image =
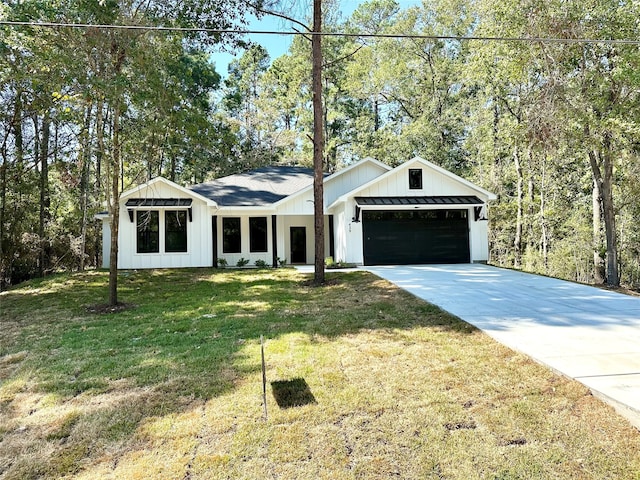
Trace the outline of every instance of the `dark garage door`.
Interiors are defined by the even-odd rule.
[[[470,262],[469,243],[468,210],[428,210],[406,211],[372,211],[364,210],[362,214],[363,221],[364,265],[388,265],[439,263],[466,263]]]

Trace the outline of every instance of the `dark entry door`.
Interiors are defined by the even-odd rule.
[[[290,227],[290,234],[291,256],[291,263],[306,263],[306,227]]]
[[[364,265],[399,264],[452,263],[468,263],[470,260],[467,210],[428,210],[424,211],[363,211],[363,233]]]

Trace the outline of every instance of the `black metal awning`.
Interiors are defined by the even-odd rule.
[[[388,197],[355,197],[356,203],[360,206],[377,206],[384,207],[428,205],[435,206],[460,205],[471,205],[480,206],[486,204],[482,200],[475,196],[392,196]]]
[[[169,207],[187,209],[189,220],[191,223],[193,218],[192,205],[192,199],[176,198],[134,198],[127,200],[125,206],[127,209],[130,221],[134,223],[134,212],[136,208]]]
[[[186,208],[191,207],[192,199],[176,198],[134,198],[127,200],[125,206],[129,208],[136,207],[181,207]]]

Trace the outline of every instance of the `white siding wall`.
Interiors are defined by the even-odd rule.
[[[336,259],[352,263],[363,264],[363,243],[362,218],[362,213],[358,222],[354,222],[355,208],[356,202],[351,198],[342,204],[343,208],[341,215],[341,222],[340,229],[341,243],[344,242],[344,252],[342,257]]]
[[[107,217],[102,220],[102,243],[103,247],[102,249],[103,253],[102,264],[103,268],[109,268],[110,260],[110,248],[111,236],[110,219]]]
[[[278,215],[314,215],[314,203],[313,190],[311,189],[304,193],[296,196],[278,206],[277,211]]]
[[[286,255],[286,262],[291,264],[291,255],[290,232],[290,227],[305,227],[306,233],[306,264],[314,264],[314,221],[313,216],[281,216],[278,220],[283,225],[282,236],[279,237],[283,244]]]
[[[334,234],[335,238],[334,245],[334,260],[339,261],[347,261],[348,243],[346,221],[344,208],[336,208],[333,213],[334,217]],[[341,203],[341,207],[345,206]]]
[[[217,216],[217,232],[218,258],[223,258],[227,260],[228,266],[235,266],[241,258],[249,260],[249,265],[253,266],[257,260],[264,260],[270,267],[273,263],[272,226],[272,213],[261,210],[251,210],[247,209],[234,211],[231,209],[215,212]],[[223,252],[223,218],[240,218],[241,240],[241,253],[227,253]],[[250,233],[249,217],[266,217],[267,221],[267,252],[250,252]],[[283,252],[278,245],[278,257],[283,258]]]
[[[473,209],[470,209],[470,220],[471,262],[487,262],[489,259],[488,230],[488,221],[474,221]]]
[[[325,206],[330,205],[341,196],[367,183],[381,175],[387,171],[380,166],[372,163],[365,163],[359,166],[341,174],[325,182],[324,193],[324,200]]]
[[[136,216],[131,223],[124,199],[121,204],[120,211],[118,268],[125,269],[203,267],[212,265],[211,222],[210,208],[203,201],[193,198],[192,207],[192,222],[187,221],[187,253],[164,253],[164,210],[177,210],[171,207],[163,208],[150,207],[146,210],[159,210],[159,224],[160,253],[151,253],[137,254],[136,249],[137,236],[136,231]],[[189,198],[186,194],[163,183],[156,183],[150,188],[142,189],[131,198]]]
[[[305,227],[306,241],[306,264],[313,264],[315,259],[314,228],[314,219],[312,215],[299,216],[291,215],[283,215],[278,217],[277,221],[278,225],[278,254],[280,258],[286,259],[287,264],[291,264],[291,255],[290,232],[290,227]],[[328,216],[325,216],[324,226],[325,236],[324,243],[325,257],[329,256],[330,249],[329,226]],[[336,225],[334,216],[334,230]]]
[[[406,168],[400,169],[394,174],[378,182],[363,190],[358,192],[357,196],[427,196],[450,195],[475,195],[480,197],[479,192],[467,186],[426,167],[419,164],[414,164]],[[423,172],[423,188],[414,190],[409,189],[408,178],[408,172],[409,168],[422,168]]]
[[[353,219],[355,211],[355,201],[351,200],[344,203],[344,209],[341,215],[340,235],[341,251],[341,255],[335,260],[342,260],[346,262],[359,264],[363,264],[363,235],[361,217],[359,222],[354,222]]]

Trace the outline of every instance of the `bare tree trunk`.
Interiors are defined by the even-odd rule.
[[[516,228],[514,242],[514,268],[521,268],[522,248],[523,213],[523,182],[524,182],[521,162],[520,161],[520,155],[517,147],[514,148],[513,157],[517,178],[517,207]]]
[[[15,148],[16,165],[18,173],[22,175],[23,170],[24,152],[23,129],[23,119],[22,100],[21,98],[22,92],[18,91],[16,94],[14,117],[12,121],[13,125]]]
[[[5,232],[5,212],[7,185],[7,157],[6,146],[2,144],[2,163],[0,166],[0,292],[4,290],[7,285],[5,281],[7,275],[6,268],[5,253],[3,247]]]
[[[97,145],[96,156],[96,180],[95,189],[99,195],[102,190],[102,161],[104,154],[104,105],[103,100],[99,98],[97,101],[96,110],[96,120],[95,133]]]
[[[373,102],[374,114],[374,132],[377,132],[380,128],[381,121],[380,118],[380,114],[379,109],[380,111],[379,100],[379,94],[376,93],[375,98]]]
[[[593,268],[593,279],[596,284],[604,284],[605,278],[604,263],[600,253],[602,245],[601,230],[602,232],[602,205],[599,185],[595,178],[593,180],[592,200],[593,238],[593,259],[594,263]]]
[[[535,236],[534,233],[534,224],[533,220],[535,213],[535,193],[533,159],[533,154],[530,147],[528,150],[528,170],[529,172],[527,190],[527,199],[528,203],[527,212],[527,228],[528,232],[526,246],[533,246]]]
[[[14,136],[14,145],[13,149],[15,157],[14,172],[12,176],[21,178],[24,172],[24,156],[23,125],[22,92],[17,90],[13,116],[10,128]],[[15,237],[15,227],[11,228],[3,233],[8,236],[7,246],[9,251],[4,252],[3,261],[3,280],[6,279],[7,286],[12,283],[14,275],[14,268]],[[4,157],[3,184],[4,189],[3,194],[3,231],[6,226],[4,220],[6,217],[6,197],[7,171],[9,167],[7,160],[6,141],[3,150]],[[13,210],[9,206],[9,215],[15,215],[16,206],[14,202]],[[1,236],[0,241],[5,240]],[[11,175],[8,180],[11,182]]]
[[[606,283],[610,286],[619,286],[620,281],[618,268],[617,239],[614,202],[613,197],[613,160],[611,156],[611,136],[609,132],[604,132],[601,151],[594,151],[593,149],[589,151],[589,159],[595,181],[597,182],[601,197],[605,230],[606,248]]]
[[[171,156],[170,169],[170,180],[173,182],[177,181],[176,180],[177,166],[176,158],[175,154]]]
[[[118,246],[119,220],[120,182],[124,183],[121,158],[121,146],[120,131],[121,109],[124,104],[122,93],[118,87],[115,92],[114,100],[113,117],[111,168],[111,206],[110,210],[111,220],[111,232],[109,278],[109,306],[116,306],[118,303],[117,287],[118,277]],[[120,77],[126,56],[126,52],[124,48],[115,41],[111,47],[111,52],[114,57],[114,72],[116,80]]]
[[[322,86],[322,49],[320,32],[322,31],[322,0],[314,0],[313,5],[312,65],[313,112],[314,116],[313,154],[314,174],[314,221],[315,245],[314,284],[319,285],[325,282],[324,268],[324,219],[323,196],[323,146],[324,142],[323,127]]]
[[[49,173],[48,170],[49,144],[50,136],[50,111],[47,109],[44,114],[42,122],[42,128],[41,139],[39,143],[40,183],[40,202],[39,225],[40,249],[39,274],[41,277],[45,274],[48,267],[49,259],[49,247],[46,240],[46,224],[50,217]]]
[[[85,120],[81,137],[82,155],[82,164],[80,188],[81,186],[80,196],[82,215],[81,236],[80,263],[79,267],[80,271],[84,271],[85,267],[86,236],[87,232],[88,214],[89,180],[91,154],[90,141],[91,136],[90,132],[91,116],[93,105],[89,104],[86,111]]]
[[[119,201],[120,163],[120,140],[119,136],[120,106],[118,98],[114,107],[113,120],[113,147],[111,167],[111,210],[110,208],[111,222],[110,262],[109,271],[109,306],[116,306],[118,302],[117,297],[117,274],[118,252],[119,212]]]
[[[543,259],[544,268],[546,273],[548,266],[548,237],[547,224],[545,215],[546,207],[546,184],[545,180],[546,170],[546,166],[543,162],[541,174],[540,191],[540,201],[539,208],[541,231],[541,236],[540,249]]]

